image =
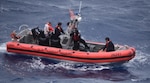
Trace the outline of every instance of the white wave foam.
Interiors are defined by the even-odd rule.
[[[6,11],[9,11],[9,9],[4,7],[3,6],[2,4],[0,7],[0,13],[2,13]]]
[[[42,63],[40,58],[36,59],[33,58],[33,61],[32,59],[33,63],[30,63],[31,67],[34,69],[38,69],[43,70],[44,69],[46,65],[45,65]]]
[[[78,62],[78,64],[74,63],[65,62],[61,62],[57,64],[52,64],[54,65],[50,64],[49,63],[49,67],[53,67],[55,69],[59,68],[63,68],[69,70],[76,70],[81,71],[94,70],[99,70],[108,69],[110,68],[105,66],[99,65],[93,65],[95,64],[91,65],[93,66],[83,65],[84,63],[79,64]],[[75,67],[76,66],[78,67]]]
[[[134,67],[134,66],[138,67],[150,65],[150,58],[149,54],[141,52],[142,51],[136,51],[136,56],[131,60],[130,60],[129,64],[125,64],[129,67]]]
[[[1,45],[0,43],[0,52],[6,52],[6,43],[2,43]]]
[[[93,64],[92,66],[90,65],[91,66],[87,65],[82,65],[85,63],[78,64],[80,63],[73,63],[65,62],[63,61],[56,64],[52,64],[46,65],[42,63],[40,58],[36,59],[33,58],[32,63],[27,63],[29,64],[31,68],[36,69],[44,70],[46,68],[52,69],[53,70],[61,68],[68,70],[74,70],[81,71],[96,70],[111,69],[109,67],[100,65],[95,65]]]
[[[150,80],[149,76],[148,78],[146,77],[147,78],[141,77],[141,78],[135,79],[131,79],[131,81],[136,82],[140,82]]]

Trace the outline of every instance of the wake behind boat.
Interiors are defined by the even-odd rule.
[[[7,42],[7,51],[13,53],[27,54],[33,56],[49,58],[53,59],[66,60],[78,62],[91,63],[112,63],[125,62],[131,60],[135,55],[135,49],[132,47],[119,45],[115,45],[115,51],[107,52],[101,51],[105,45],[105,43],[101,43],[97,42],[87,41],[84,43],[79,42],[79,48],[78,50],[74,50],[74,44],[76,43],[73,43],[72,38],[70,35],[71,34],[61,34],[59,37],[60,40],[54,39],[52,38],[53,34],[49,37],[44,37],[38,35],[44,31],[40,30],[39,29],[40,28],[34,28],[32,29],[27,26],[22,26],[18,29],[22,29],[21,31],[17,33],[13,33],[13,40],[9,42]],[[74,15],[73,11],[69,10],[70,14],[70,18],[71,20],[70,22],[72,26],[78,28],[78,24],[80,21],[82,19],[80,14],[76,15]],[[55,43],[59,43],[61,46],[61,48],[56,46],[59,45]],[[34,33],[37,31],[38,30],[38,33]],[[86,44],[86,45],[83,44],[87,43]],[[15,34],[15,38],[14,36]]]

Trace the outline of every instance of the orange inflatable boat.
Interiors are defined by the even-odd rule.
[[[15,40],[8,42],[7,43],[7,51],[12,53],[27,54],[33,56],[49,58],[53,59],[66,60],[78,62],[93,63],[108,63],[121,62],[125,62],[131,60],[135,55],[135,49],[132,47],[127,46],[115,45],[115,51],[109,52],[105,52],[101,51],[101,50],[104,45],[104,43],[90,42],[86,42],[89,47],[89,50],[82,50],[78,51],[72,50],[70,45],[68,45],[69,39],[70,38],[66,35],[62,35],[61,39],[60,43],[61,41],[62,48],[58,48],[49,46],[40,45],[35,42],[32,35],[30,33],[31,30],[29,29],[27,29],[23,31],[17,35],[21,36],[19,40]],[[80,49],[82,49],[84,48],[83,45],[80,45]]]

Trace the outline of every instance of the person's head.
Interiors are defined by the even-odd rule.
[[[59,21],[58,26],[61,26],[63,24],[60,22]]]
[[[67,22],[67,26],[69,26],[70,22]]]
[[[47,22],[47,24],[51,24],[51,22]]]
[[[78,20],[79,19],[75,19],[76,23]]]
[[[77,28],[74,28],[74,32],[78,34],[79,32]]]
[[[106,41],[110,41],[109,37],[106,37],[105,39]]]

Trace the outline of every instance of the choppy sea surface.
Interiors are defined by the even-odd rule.
[[[0,83],[150,83],[150,0],[4,0],[0,0]],[[29,25],[29,27],[33,28],[38,26],[42,29],[44,28],[44,24],[49,21],[53,23],[51,24],[55,27],[58,22],[62,22],[63,29],[66,29],[66,24],[69,20],[69,16],[68,9],[73,9],[75,13],[78,13],[80,1],[82,1],[82,9],[81,7],[82,20],[79,25],[80,32],[82,36],[85,40],[100,42],[104,42],[104,38],[107,36],[116,44],[127,45],[136,48],[136,54],[135,58],[128,62],[121,65],[107,65],[93,64],[79,63],[49,59],[34,57],[25,56],[21,56],[18,54],[13,54],[6,52],[6,42],[10,41],[10,33],[14,30],[18,30],[19,25],[25,24]]]

